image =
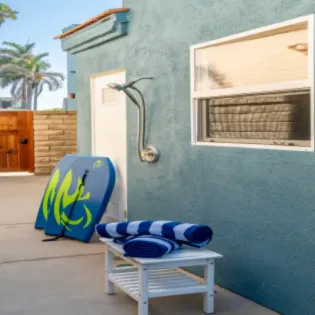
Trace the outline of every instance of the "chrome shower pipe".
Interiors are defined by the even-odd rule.
[[[133,103],[137,106],[138,112],[138,122],[137,143],[137,147],[139,159],[143,162],[149,162],[153,163],[157,162],[159,156],[158,152],[154,147],[145,145],[145,136],[146,114],[146,106],[144,98],[141,92],[138,88],[134,87],[134,84],[141,80],[148,79],[152,80],[152,77],[145,77],[130,82],[123,85],[115,83],[109,83],[108,85],[109,87],[118,91],[123,91]],[[138,93],[141,99],[141,106],[138,101],[130,91],[129,89],[132,89]]]

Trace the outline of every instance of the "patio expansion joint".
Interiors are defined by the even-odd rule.
[[[0,224],[0,227],[11,226],[15,226],[28,225],[32,225],[35,223],[31,222],[28,222],[24,223],[4,223]]]
[[[91,256],[104,255],[103,251],[99,253],[83,254],[72,255],[60,256],[58,256],[46,257],[30,259],[15,260],[9,261],[0,262],[0,266],[2,265],[18,263],[29,262],[43,261],[47,260],[51,260],[67,258],[73,258]]]

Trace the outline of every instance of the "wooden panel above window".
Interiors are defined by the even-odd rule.
[[[207,46],[195,50],[195,91],[201,91],[215,89],[237,88],[265,84],[271,84],[279,82],[306,80],[308,79],[308,23],[301,23],[292,26],[288,26],[236,39],[222,43]]]

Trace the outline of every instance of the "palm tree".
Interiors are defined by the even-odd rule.
[[[9,19],[13,20],[17,19],[17,16],[18,12],[13,10],[7,5],[3,3],[0,3],[0,27],[5,21],[5,20]]]
[[[62,82],[60,81],[64,81],[65,78],[63,74],[56,72],[39,72],[36,74],[37,76],[34,86],[34,104],[33,109],[37,111],[38,102],[38,98],[41,93],[42,93],[45,86],[47,87],[49,91],[55,91],[62,87]]]
[[[0,48],[0,78],[2,78],[1,86],[6,87],[11,86],[11,95],[17,100],[22,100],[22,108],[32,109],[32,99],[34,96],[34,105],[33,109],[37,110],[38,97],[42,93],[44,86],[47,86],[50,91],[54,91],[60,88],[65,78],[63,74],[54,72],[48,72],[51,66],[44,58],[49,57],[48,53],[36,55],[32,53],[35,44],[20,45],[13,43],[4,42],[3,44],[7,46],[6,48]]]
[[[46,72],[52,66],[47,62],[40,59],[45,56],[43,54],[34,57],[30,65],[30,69],[31,68],[34,75],[33,77],[34,79],[32,83],[32,88],[34,92],[34,98],[33,109],[37,111],[38,99],[39,95],[42,93],[45,86],[47,87],[49,91],[55,91],[62,87],[62,83],[65,79],[64,75],[60,73],[56,72]]]
[[[27,104],[27,94],[29,93],[27,84],[27,80],[23,79],[30,74],[26,70],[29,61],[32,57],[32,52],[35,46],[35,43],[28,43],[25,45],[20,45],[13,42],[3,42],[4,47],[0,48],[0,73],[1,81],[0,83],[2,88],[5,88],[13,84],[13,86],[19,82],[21,86],[17,90],[19,94],[15,94],[16,88],[11,91],[12,96],[17,100],[21,99],[22,103],[22,108],[28,108],[31,104],[30,102],[28,107]]]
[[[8,71],[4,71],[4,65],[12,64],[19,65],[23,66],[24,61],[32,56],[32,51],[35,45],[34,43],[31,44],[21,45],[11,42],[3,42],[4,47],[0,48],[0,68],[1,70],[0,85],[3,89],[7,87],[17,80],[21,79],[21,76],[16,73],[9,73]],[[21,106],[25,107],[26,98],[23,105]],[[23,95],[26,97],[26,89]]]

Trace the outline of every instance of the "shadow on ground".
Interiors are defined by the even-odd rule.
[[[71,240],[60,240],[55,242],[43,243],[42,241],[45,237],[42,231],[36,231],[33,227],[39,204],[49,178],[45,177],[26,176],[28,177],[0,177],[0,315],[54,315],[58,314],[73,315],[116,315],[137,315],[137,309],[136,302],[117,289],[115,295],[107,296],[104,292],[103,282],[104,268],[103,246],[97,241],[87,244]],[[202,315],[202,294],[177,297],[171,297],[150,300],[150,315]],[[227,315],[269,315],[276,314],[243,298],[218,287],[215,300],[216,306],[216,314]]]

